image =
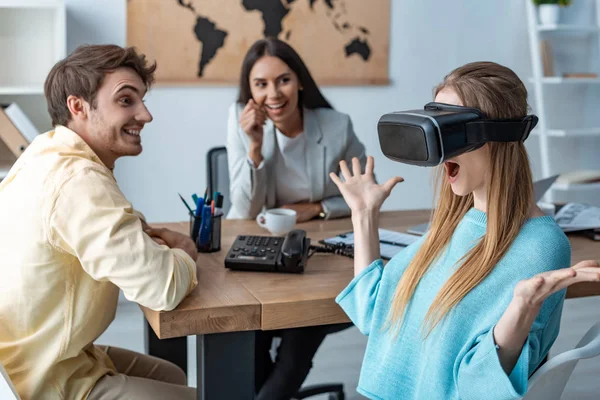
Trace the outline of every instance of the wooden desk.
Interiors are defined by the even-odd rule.
[[[303,274],[283,274],[231,271],[224,268],[224,257],[238,234],[269,235],[253,221],[237,220],[223,220],[222,231],[222,249],[219,253],[201,254],[198,258],[198,286],[175,310],[167,312],[157,312],[147,309],[142,309],[154,333],[161,339],[176,338],[172,347],[165,348],[166,341],[159,341],[149,332],[149,352],[164,358],[176,359],[175,354],[179,354],[179,359],[185,360],[185,335],[199,335],[198,357],[202,359],[205,367],[203,371],[198,370],[198,386],[204,385],[197,398],[209,398],[219,392],[223,398],[223,388],[210,388],[211,382],[220,379],[215,371],[222,367],[230,369],[232,365],[222,353],[231,347],[247,353],[249,347],[253,347],[253,331],[330,324],[350,321],[334,299],[353,277],[353,263],[351,259],[335,255],[317,254],[311,258]],[[385,212],[381,214],[380,227],[403,232],[410,227],[427,221],[431,212],[427,210]],[[351,220],[347,219],[325,221],[319,220],[296,225],[299,229],[304,229],[313,242],[351,230]],[[578,236],[570,236],[573,263],[586,259],[600,259],[600,243]],[[568,298],[600,295],[600,283],[573,285],[567,292]],[[187,222],[158,225],[187,234],[190,230]],[[219,349],[218,359],[211,359],[207,353],[211,347]],[[243,398],[250,395],[237,392],[230,398]],[[240,359],[239,354],[232,354],[236,366]],[[232,386],[228,379],[220,384]],[[239,335],[231,336],[235,331]]]

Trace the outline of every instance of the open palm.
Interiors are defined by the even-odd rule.
[[[523,303],[539,307],[545,299],[554,293],[567,287],[575,283],[584,282],[596,282],[600,281],[600,264],[594,260],[586,260],[578,263],[570,268],[551,271],[541,273],[529,279],[520,281],[516,286],[514,292],[514,297],[520,299]]]
[[[372,156],[368,156],[366,166],[365,173],[361,175],[361,167],[358,158],[354,157],[352,160],[352,167],[353,171],[351,172],[345,160],[340,161],[340,169],[345,181],[342,181],[335,173],[330,173],[330,177],[339,189],[343,197],[353,213],[361,211],[368,211],[379,210],[386,198],[390,195],[391,191],[396,184],[403,181],[403,178],[397,177],[390,178],[385,184],[377,184],[374,177],[374,161]]]

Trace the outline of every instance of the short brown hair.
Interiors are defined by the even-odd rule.
[[[57,63],[49,73],[44,86],[44,91],[53,125],[65,125],[70,121],[71,117],[66,101],[69,95],[73,95],[82,98],[94,108],[96,104],[96,96],[106,74],[122,67],[131,68],[138,74],[148,90],[154,81],[154,73],[156,69],[156,61],[149,66],[145,56],[137,53],[134,47],[123,48],[116,45],[84,45],[79,47],[66,58]]]

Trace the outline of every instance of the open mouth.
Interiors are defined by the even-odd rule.
[[[445,164],[446,172],[447,173],[449,178],[453,179],[456,178],[459,172],[460,166],[459,164],[452,161],[447,161],[443,164]]]
[[[140,135],[141,129],[137,128],[133,129],[133,128],[128,129],[124,128],[123,127],[122,132],[130,136],[137,137],[141,136]]]
[[[271,110],[278,110],[283,108],[288,103],[286,102],[282,102],[284,103],[270,104],[265,104],[265,107]]]

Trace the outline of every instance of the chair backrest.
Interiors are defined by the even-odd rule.
[[[0,362],[0,399],[13,400],[20,400],[20,398],[6,371]]]
[[[228,163],[227,152],[226,147],[216,147],[209,150],[207,154],[207,182],[208,190],[211,195],[216,191],[219,191],[224,197],[223,207],[222,208],[224,213],[227,214],[231,206],[230,191],[230,185]]]
[[[529,380],[527,393],[523,399],[530,400],[559,400],[570,377],[576,365],[579,360],[594,357],[600,355],[600,321],[589,329],[574,349],[564,352],[552,358],[538,369]]]

